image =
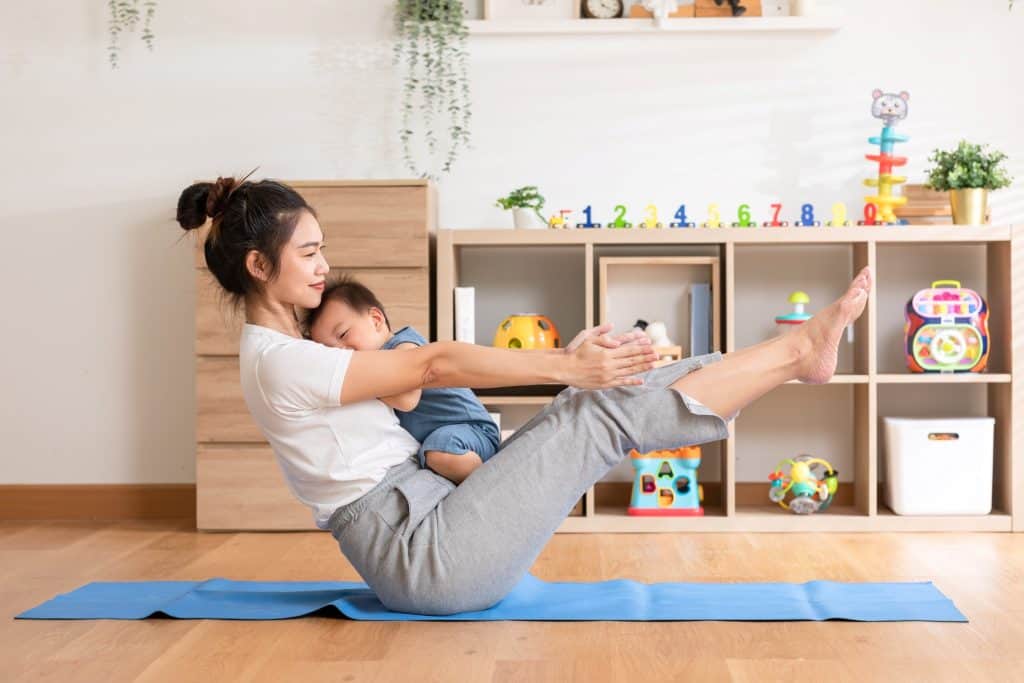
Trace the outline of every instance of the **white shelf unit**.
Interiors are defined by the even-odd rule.
[[[841,25],[838,19],[825,16],[795,17],[744,17],[668,19],[663,27],[656,26],[652,19],[625,18],[600,20],[596,19],[494,19],[468,20],[466,24],[470,35],[561,35],[654,34],[748,32],[833,32],[839,30]]]
[[[725,353],[750,343],[750,316],[737,317],[755,277],[748,271],[776,261],[761,257],[766,249],[778,257],[781,278],[790,277],[791,262],[805,260],[807,250],[821,249],[823,259],[847,259],[845,271],[806,282],[812,292],[812,313],[847,276],[864,265],[873,265],[878,280],[865,312],[854,326],[854,340],[833,381],[820,387],[789,383],[750,406],[730,426],[730,437],[721,443],[720,501],[706,506],[704,517],[634,517],[594,486],[589,489],[576,513],[563,521],[560,532],[603,532],[1024,531],[1024,455],[1024,420],[1018,412],[1024,398],[1024,228],[1005,226],[926,226],[895,227],[706,229],[439,230],[437,245],[437,339],[453,339],[453,287],[487,284],[487,271],[471,264],[479,250],[512,250],[519,257],[556,251],[570,276],[558,288],[576,288],[564,297],[565,307],[582,306],[570,316],[587,327],[597,323],[596,255],[610,249],[651,256],[683,253],[687,249],[716,249],[721,259],[721,323]],[[880,411],[880,405],[901,404],[903,393],[920,394],[996,418],[992,514],[981,516],[898,516],[886,508],[880,494],[880,418],[894,413]],[[888,307],[880,323],[879,301],[903,300],[930,283],[912,279],[923,266],[900,262],[918,252],[927,261],[948,252],[964,256],[968,272],[979,280],[963,283],[982,292],[989,304],[991,351],[988,373],[920,376],[890,366],[879,351],[879,337],[887,339],[902,322],[902,311]],[[767,474],[778,460],[769,458],[750,464],[744,460],[744,438],[754,443],[779,431],[796,448],[826,437],[837,438],[848,466],[840,466],[840,496],[829,511],[804,517],[784,511],[767,501]],[[818,400],[838,408],[821,429],[770,411],[790,400],[814,407]],[[552,397],[509,394],[482,397],[488,407],[535,411],[550,401]],[[792,285],[765,280],[774,300]],[[744,482],[738,475],[744,465],[758,474]],[[527,276],[522,287],[544,289],[544,285]],[[770,321],[772,311],[765,311],[755,322]],[[506,279],[500,283],[505,290],[513,285]],[[941,272],[931,279],[957,275]]]

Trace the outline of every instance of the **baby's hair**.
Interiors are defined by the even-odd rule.
[[[304,321],[304,332],[307,337],[329,300],[335,300],[346,304],[354,310],[362,314],[372,308],[377,308],[384,317],[385,323],[389,331],[391,328],[390,323],[384,308],[374,293],[367,287],[347,273],[336,278],[330,278],[325,286],[320,305],[316,308],[309,310]]]

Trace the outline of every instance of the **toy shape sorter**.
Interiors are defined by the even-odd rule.
[[[701,516],[705,513],[702,507],[703,491],[697,480],[697,470],[701,461],[701,450],[699,446],[688,446],[675,449],[657,450],[642,454],[631,448],[629,455],[635,471],[631,501],[627,514],[639,516]]]

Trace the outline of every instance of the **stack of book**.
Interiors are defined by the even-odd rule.
[[[948,192],[941,192],[927,188],[923,185],[916,185],[908,184],[903,187],[903,193],[907,198],[907,202],[904,206],[893,208],[897,218],[905,219],[911,224],[919,225],[930,224],[952,224],[952,214]]]
[[[710,285],[706,283],[692,283],[690,287],[690,356],[706,355],[712,351],[712,318]]]

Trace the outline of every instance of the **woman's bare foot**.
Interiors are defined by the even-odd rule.
[[[864,267],[851,283],[846,293],[805,323],[795,332],[801,351],[797,379],[803,383],[814,384],[827,383],[835,373],[839,341],[845,328],[859,317],[863,313],[873,281],[873,277],[870,267]]]

